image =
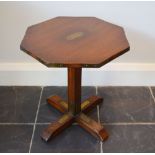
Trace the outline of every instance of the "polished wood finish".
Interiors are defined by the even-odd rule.
[[[73,67],[77,66],[86,67],[99,67],[105,64],[111,60],[128,51],[129,49],[129,44],[126,38],[125,33],[122,27],[113,24],[97,18],[93,17],[57,17],[47,21],[31,26],[27,30],[20,46],[21,50],[26,52],[44,64],[49,67]]]
[[[44,130],[43,129],[42,138],[46,141],[50,140],[49,139],[54,137],[64,129],[71,125],[74,121],[76,122],[83,128],[91,134],[96,137],[103,141],[105,141],[109,136],[109,135],[105,129],[101,124],[97,122],[85,115],[87,113],[93,109],[96,104],[102,103],[102,99],[96,96],[93,96],[88,99],[81,104],[81,112],[77,115],[72,115],[72,113],[68,112],[67,113],[68,108],[66,108],[67,103],[65,102],[59,97],[59,101],[62,101],[56,103],[55,101],[55,97],[57,98],[56,96],[52,96],[47,100],[50,105],[51,105],[61,112],[66,113],[67,117],[69,113],[69,117],[68,116],[65,120],[65,115],[61,116],[63,117],[59,119],[64,121],[61,122],[63,123],[59,123],[59,121],[50,125]],[[83,107],[82,105],[83,103]]]
[[[65,101],[60,97],[56,95],[52,95],[54,96],[50,96],[47,100],[48,104],[49,104],[59,111],[63,113],[67,112],[68,110],[68,103]],[[90,97],[83,102],[82,101],[81,108],[81,112],[86,113],[90,112],[95,106],[103,102],[103,98],[96,96],[92,96]]]
[[[70,112],[74,115],[79,114],[81,110],[81,68],[68,68],[68,108],[69,112]]]
[[[74,119],[74,117],[69,113],[64,114],[61,118],[59,118],[57,122],[51,124],[45,129],[44,130],[41,136],[45,141],[47,141],[51,138],[54,137],[62,131],[73,123]]]
[[[81,83],[82,67],[99,67],[105,64],[111,60],[128,51],[130,47],[125,35],[125,33],[122,27],[113,24],[97,18],[93,17],[57,17],[52,19],[29,27],[27,30],[20,46],[21,49],[45,65],[49,67],[68,67],[68,101],[66,102],[57,95],[52,96],[47,99],[48,103],[58,110],[63,113],[63,116],[54,123],[49,125],[43,132],[41,136],[47,142],[49,139],[54,137],[68,127],[74,122],[76,122],[83,128],[91,134],[96,137],[103,141],[107,139],[109,135],[103,126],[99,123],[88,117],[86,113],[92,110],[97,104],[102,103],[103,99],[99,97],[95,96],[90,97],[81,104]]]
[[[81,104],[81,108],[83,113],[86,113],[90,111],[95,107],[97,107],[95,106],[103,102],[103,98],[96,96],[92,96],[90,97]]]
[[[100,138],[101,142],[102,141],[108,140],[106,139],[110,136],[109,135],[102,125],[99,123],[98,123],[84,114],[82,113],[80,113],[78,117],[76,119],[77,123],[83,128],[94,136],[98,138]]]
[[[52,138],[59,133],[64,129],[71,125],[74,121],[76,122],[83,128],[91,134],[96,137],[101,138],[99,139],[103,141],[108,138],[108,134],[104,128],[100,123],[98,123],[85,115],[85,114],[93,109],[97,104],[102,103],[103,99],[99,97],[95,96],[90,97],[81,104],[81,73],[82,69],[80,68],[68,68],[68,103],[67,103],[61,99],[62,98],[56,95],[49,97],[47,100],[48,103],[58,110],[63,113],[65,113],[58,121],[48,126],[43,132],[41,136],[45,141],[47,141],[51,138]]]
[[[61,112],[64,113],[68,111],[68,104],[59,97],[60,96],[55,95],[50,97],[47,99],[47,101],[48,103]]]

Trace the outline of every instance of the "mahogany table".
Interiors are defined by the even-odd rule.
[[[126,38],[123,28],[100,19],[93,17],[57,17],[47,21],[28,27],[24,37],[20,46],[21,49],[48,67],[68,67],[68,102],[63,101],[63,99],[56,95],[49,97],[47,100],[48,103],[58,110],[63,113],[63,116],[56,121],[55,123],[51,124],[45,129],[41,135],[42,138],[46,141],[55,136],[69,126],[74,122],[77,122],[80,126],[93,135],[99,138],[103,141],[108,138],[108,134],[104,127],[99,123],[88,117],[86,114],[96,106],[97,104],[102,103],[103,99],[97,96],[91,96],[81,104],[81,76],[82,68],[95,67],[100,67],[105,64],[129,50],[129,44]]]

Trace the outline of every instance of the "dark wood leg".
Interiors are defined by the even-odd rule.
[[[101,141],[105,141],[109,136],[107,132],[104,128],[100,123],[98,123],[92,119],[86,116],[86,115],[82,113],[81,112],[77,118],[76,116],[76,122],[83,128],[87,131],[94,136],[98,138],[100,138]]]
[[[70,113],[66,113],[68,114],[64,114],[57,122],[51,124],[45,129],[44,130],[41,136],[43,140],[47,141],[51,138],[57,135],[58,134],[73,123],[74,119],[74,118]]]
[[[48,126],[43,132],[41,136],[45,141],[47,141],[59,133],[67,127],[69,126],[75,121],[83,128],[94,136],[100,138],[100,140],[104,141],[108,138],[108,134],[104,128],[100,123],[98,123],[85,115],[84,113],[86,113],[93,109],[96,105],[103,102],[102,98],[96,96],[92,96],[90,97],[81,104],[81,68],[68,68],[68,103],[64,101],[59,96],[55,95],[48,98],[47,101],[48,103],[58,110],[63,113],[65,113],[58,121]]]
[[[103,102],[103,98],[96,96],[92,96],[90,97],[81,104],[81,106],[82,112],[86,113],[90,111],[97,105]]]
[[[61,99],[62,98],[56,95],[53,96],[49,97],[47,100],[48,103],[61,112],[64,113],[68,111],[68,104],[64,101]]]
[[[68,103],[64,101],[63,100],[62,98],[56,95],[52,96],[50,96],[47,100],[48,103],[59,111],[63,113],[67,112],[68,108]],[[90,97],[83,102],[82,101],[81,107],[81,111],[85,113],[89,112],[90,111],[97,105],[103,102],[103,98],[96,96],[92,96]]]

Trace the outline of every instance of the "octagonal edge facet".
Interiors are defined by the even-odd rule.
[[[58,17],[51,19],[41,23],[28,27],[20,46],[20,50],[24,51],[48,67],[100,67],[105,64],[128,51],[130,49],[129,44],[127,39],[123,28],[119,26],[110,23],[95,17]]]

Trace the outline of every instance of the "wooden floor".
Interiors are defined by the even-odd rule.
[[[41,131],[49,124],[58,119],[62,114],[47,104],[46,103],[46,98],[53,94],[56,94],[60,96],[65,100],[67,91],[66,87],[1,87],[0,88],[0,152],[72,152],[155,152],[155,87],[82,87],[82,101],[92,95],[98,95],[104,98],[103,104],[92,111],[88,115],[92,118],[104,124],[110,135],[109,139],[105,142],[101,142],[86,132],[76,124],[70,127],[52,140],[46,143],[40,138]]]

